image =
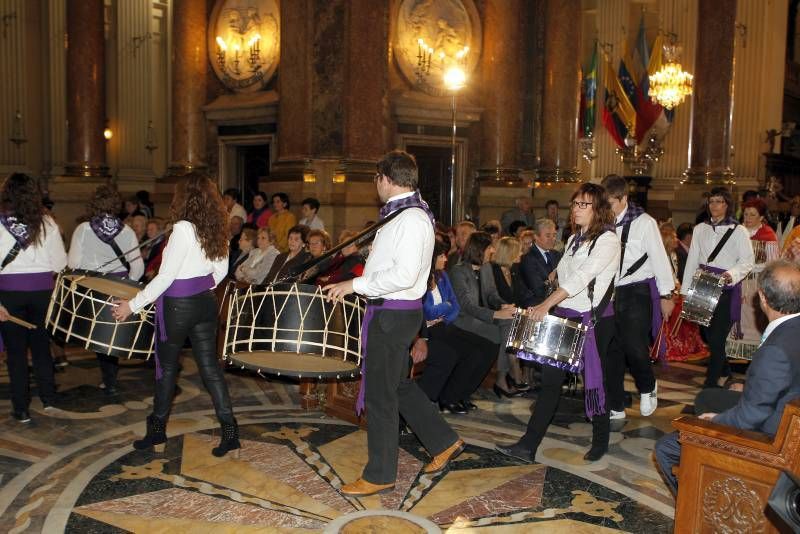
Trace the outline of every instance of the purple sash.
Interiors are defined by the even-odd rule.
[[[593,324],[591,317],[591,311],[581,312],[568,308],[556,307],[553,312],[557,316],[568,319],[579,320],[587,329],[583,350],[583,367],[585,390],[585,412],[588,417],[605,414],[605,394],[603,382],[603,372]],[[600,318],[614,316],[613,305],[610,301]]]
[[[362,321],[361,330],[361,345],[362,349],[361,372],[361,379],[360,388],[356,404],[356,414],[359,415],[363,412],[365,406],[366,372],[367,346],[369,325],[373,318],[376,311],[383,310],[414,310],[423,308],[421,299],[415,300],[386,300],[381,304],[368,304]]]
[[[41,272],[39,273],[26,273],[0,274],[0,290],[5,291],[45,291],[54,289],[54,277],[52,272]],[[1,336],[0,339],[0,352],[5,351],[5,347]]]
[[[733,285],[728,285],[724,286],[723,291],[731,291],[730,317],[733,327],[733,335],[734,339],[742,339],[743,335],[741,327],[742,293],[741,281]],[[700,264],[700,268],[708,272],[716,274],[722,274],[728,271],[724,269],[704,264]]]
[[[161,367],[158,355],[158,341],[167,342],[167,333],[164,324],[164,297],[187,297],[192,296],[213,288],[215,285],[213,275],[209,274],[208,275],[186,279],[175,279],[172,283],[156,300],[156,306],[155,325],[158,338],[156,345],[155,355],[156,373],[156,380],[160,380],[163,376],[163,371]]]

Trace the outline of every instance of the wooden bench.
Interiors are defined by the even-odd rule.
[[[800,398],[786,405],[777,433],[774,438],[762,433],[740,430],[685,415],[672,423],[679,431],[682,448],[680,465],[676,470],[679,480],[679,487],[675,517],[675,532],[709,533],[726,532],[770,533],[787,531],[781,522],[767,506],[769,495],[782,470],[788,470],[796,475],[800,474]]]

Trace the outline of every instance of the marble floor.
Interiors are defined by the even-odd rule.
[[[649,533],[671,532],[674,503],[650,459],[654,441],[670,429],[670,420],[687,410],[698,390],[704,368],[685,363],[659,369],[659,409],[651,418],[639,417],[637,395],[621,430],[612,433],[610,453],[594,464],[582,460],[591,438],[591,425],[584,420],[580,397],[564,396],[555,419],[533,465],[525,465],[495,452],[493,443],[514,441],[522,434],[535,396],[501,400],[480,389],[474,399],[479,409],[467,415],[447,415],[448,420],[468,444],[464,453],[441,474],[429,477],[420,471],[430,457],[412,434],[402,436],[397,485],[391,493],[360,499],[342,497],[336,489],[357,477],[366,459],[366,434],[359,428],[319,412],[300,410],[297,385],[289,381],[271,380],[238,371],[227,375],[244,445],[239,458],[214,458],[209,451],[220,435],[210,402],[191,358],[184,358],[180,389],[168,428],[169,441],[165,454],[134,452],[130,443],[144,432],[144,421],[151,404],[152,369],[142,361],[123,361],[119,397],[109,398],[97,386],[100,374],[93,353],[71,352],[70,365],[56,375],[63,399],[58,409],[44,411],[38,399],[31,404],[32,422],[24,426],[11,418],[5,365],[0,373],[0,517],[0,531],[12,534],[24,532],[208,532],[321,532],[348,514],[374,516],[359,527],[351,522],[349,532],[423,532],[434,523],[443,532],[519,533],[526,532],[580,533],[621,531]]]

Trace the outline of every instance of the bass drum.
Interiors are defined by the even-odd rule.
[[[261,373],[313,378],[341,378],[358,376],[361,360],[361,324],[365,308],[357,297],[349,296],[339,303],[328,302],[319,286],[295,283],[266,286],[251,286],[233,289],[229,296],[223,356],[229,363]]]

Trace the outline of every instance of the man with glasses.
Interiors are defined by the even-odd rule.
[[[657,383],[650,360],[650,340],[660,345],[656,349],[661,357],[665,348],[659,341],[662,322],[670,317],[674,308],[672,294],[675,288],[675,282],[670,261],[662,242],[657,222],[639,206],[628,200],[628,182],[619,175],[607,175],[602,182],[609,196],[609,202],[615,217],[615,228],[621,244],[621,254],[617,270],[614,301],[615,335],[609,350],[608,388],[609,392],[610,419],[615,420],[625,419],[624,402],[624,380],[626,365],[630,370],[640,395],[640,414],[645,417],[649,416],[657,409]]]
[[[449,462],[464,450],[464,443],[450,427],[416,382],[409,378],[409,350],[423,320],[422,299],[427,290],[434,245],[434,216],[417,189],[418,169],[413,156],[401,151],[392,151],[379,160],[375,182],[380,200],[385,203],[380,212],[381,220],[399,210],[403,212],[383,226],[376,236],[362,276],[335,284],[329,284],[323,288],[330,300],[338,300],[354,292],[367,297],[368,304],[362,328],[362,341],[365,346],[362,363],[362,381],[356,408],[358,414],[366,406],[368,414],[367,425],[368,461],[360,479],[342,486],[341,491],[344,495],[360,497],[393,490],[397,474],[399,438],[399,415],[403,416],[408,425],[434,458],[423,469],[424,474],[431,475],[444,470]]]
[[[755,259],[748,231],[733,218],[734,207],[730,191],[724,187],[716,187],[711,190],[708,202],[709,219],[694,227],[680,292],[686,296],[691,286],[694,275],[698,268],[713,273],[720,274],[726,286],[718,302],[708,326],[702,329],[711,354],[704,388],[722,387],[730,379],[731,370],[726,357],[726,341],[732,325],[736,325],[735,335],[741,337],[738,324],[741,317],[741,282],[753,268]]]

